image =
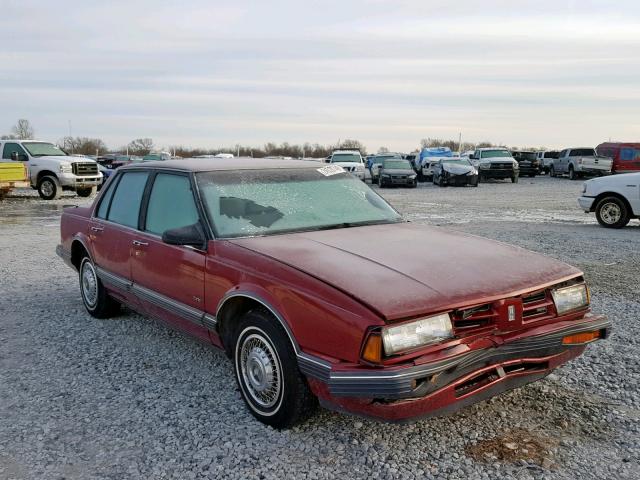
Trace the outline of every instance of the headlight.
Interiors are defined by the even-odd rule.
[[[513,161],[513,168],[515,169],[519,169],[519,165],[517,161]]]
[[[414,179],[416,176],[416,174],[410,174],[409,177],[410,179]]]
[[[589,305],[589,292],[586,284],[580,284],[553,290],[552,295],[558,315],[561,315],[570,311],[586,307]]]
[[[61,163],[59,167],[60,174],[61,173],[71,173],[72,171],[72,165],[69,163]]]
[[[431,317],[396,326],[387,327],[382,330],[382,336],[385,354],[390,355],[417,347],[435,343],[453,336],[453,331],[451,321],[448,314],[442,314]]]
[[[380,175],[384,178],[390,178],[390,175],[388,174],[384,174],[384,173]]]
[[[480,163],[479,166],[480,169],[489,169],[491,165],[489,164],[491,163]]]
[[[583,194],[586,193],[587,189],[587,182],[583,182],[582,191]]]

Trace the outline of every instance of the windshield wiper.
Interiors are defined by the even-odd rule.
[[[401,220],[376,220],[356,222],[344,222],[336,224],[316,227],[315,230],[325,230],[336,229],[357,227],[370,225],[387,224],[398,223],[403,221]]]

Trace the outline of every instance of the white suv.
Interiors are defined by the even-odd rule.
[[[358,150],[336,150],[327,158],[327,162],[341,166],[348,172],[364,181],[365,181],[365,167],[364,162],[360,153]]]
[[[88,197],[96,191],[98,185],[102,183],[103,176],[98,168],[98,164],[90,158],[70,156],[58,147],[51,143],[31,140],[0,140],[0,146],[3,159],[24,163],[28,167],[30,184],[32,188],[37,189],[41,198],[47,200],[58,198],[63,190],[75,191],[80,197]]]

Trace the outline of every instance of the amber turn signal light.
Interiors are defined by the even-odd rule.
[[[597,339],[601,337],[600,331],[594,331],[590,332],[586,332],[565,336],[561,342],[566,345],[577,344],[581,344],[588,343]]]
[[[365,344],[362,355],[363,359],[369,362],[376,363],[380,363],[382,358],[382,339],[380,333],[371,333],[368,337]]]

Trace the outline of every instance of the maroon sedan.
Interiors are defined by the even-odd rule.
[[[611,324],[602,316],[589,313],[589,291],[580,271],[564,263],[519,248],[473,236],[407,222],[375,192],[336,165],[323,166],[313,162],[235,158],[153,162],[122,167],[115,172],[91,207],[66,209],[62,217],[59,255],[79,273],[80,293],[87,311],[100,319],[116,314],[122,305],[160,319],[222,349],[231,357],[240,392],[254,417],[278,428],[291,426],[311,413],[318,401],[328,408],[396,421],[449,412],[541,378],[584,351],[588,342],[607,337]],[[419,257],[407,246],[423,245]]]

